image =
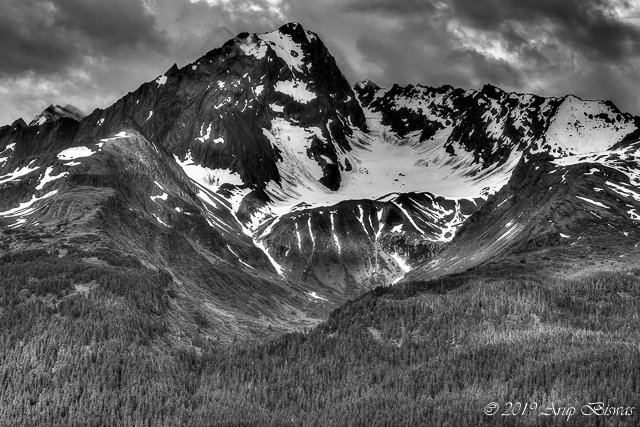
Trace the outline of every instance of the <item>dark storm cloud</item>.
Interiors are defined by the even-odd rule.
[[[559,42],[567,45],[591,58],[618,61],[625,60],[628,56],[640,54],[640,29],[628,23],[616,16],[614,2],[602,0],[454,0],[449,11],[452,15],[456,15],[472,26],[487,31],[497,32],[508,41],[512,42],[515,46],[528,44],[527,36],[536,37],[535,30],[547,32],[555,37]],[[512,23],[520,23],[529,30],[529,34],[519,34],[513,31]]]
[[[640,54],[640,28],[616,16],[616,9],[630,5],[629,2],[614,2],[607,0],[455,0],[446,3],[436,0],[376,0],[372,2],[361,0],[356,0],[349,3],[344,10],[374,13],[386,13],[405,16],[409,22],[415,22],[416,17],[420,18],[422,27],[432,28],[440,22],[458,20],[468,27],[490,33],[503,40],[506,46],[517,53],[520,49],[528,53],[532,42],[540,41],[541,36],[548,36],[558,43],[567,46],[592,60],[624,62],[630,57],[634,57]],[[420,35],[420,27],[410,29]]]
[[[105,108],[129,91],[165,72],[174,63],[182,66],[220,45],[241,31],[262,31],[277,28],[284,18],[268,10],[269,2],[240,0],[215,4],[185,0],[55,0],[48,1],[22,0],[2,0],[0,6],[0,125],[10,123],[21,115],[28,121],[51,103],[72,104],[89,113],[98,107]]]
[[[52,0],[56,11],[54,15],[54,25],[86,37],[92,42],[99,51],[106,52],[123,49],[147,48],[157,50],[166,49],[167,41],[162,31],[156,26],[155,19],[144,7],[140,1],[122,0]]]
[[[634,1],[618,0],[346,0],[73,0],[2,0],[0,6],[0,125],[21,116],[29,119],[51,103],[74,104],[86,112],[109,105],[122,95],[164,72],[174,63],[183,66],[243,31],[261,32],[274,30],[284,23],[294,21],[319,34],[351,83],[368,77],[381,85],[420,83],[435,86],[450,84],[457,87],[474,88],[490,83],[508,90],[555,96],[573,93],[584,98],[612,99],[623,110],[640,113],[639,91],[640,83],[640,8]]]
[[[463,49],[452,52],[447,59],[450,64],[466,64],[469,68],[473,70],[473,76],[477,81],[476,86],[489,82],[501,82],[510,87],[520,87],[523,83],[523,76],[519,71],[506,61],[489,57],[473,49]]]
[[[64,35],[56,28],[47,23],[47,10],[40,4],[19,1],[0,2],[0,40],[2,40],[2,49],[0,49],[0,73],[12,73],[35,69],[51,71],[69,63],[76,57],[75,47],[66,46]]]
[[[620,61],[640,53],[640,28],[617,17],[615,11],[617,3],[606,0],[455,0],[448,2],[433,0],[376,0],[372,2],[367,0],[356,0],[347,4],[344,11],[376,13],[387,13],[393,16],[402,15],[411,22],[417,18],[429,29],[439,21],[459,20],[470,27],[492,33],[503,39],[513,50],[525,46],[543,34],[552,35],[555,40],[572,48],[593,59]],[[416,34],[420,34],[419,28],[413,28]],[[521,26],[522,30],[517,30],[516,25]],[[619,2],[623,6],[629,2]]]
[[[2,45],[0,52],[0,75],[13,74],[29,71],[40,73],[50,73],[59,72],[69,67],[79,65],[89,56],[103,57],[123,50],[140,49],[163,50],[167,45],[162,32],[155,25],[153,17],[146,11],[140,2],[125,0],[57,0],[41,2],[18,0],[5,0],[0,5],[0,38]]]
[[[365,15],[383,25],[371,26],[357,45],[369,63],[384,70],[379,75],[383,85],[396,81],[405,83],[418,82],[434,85],[449,83],[466,87],[477,87],[485,83],[491,83],[510,90],[539,92],[544,95],[561,95],[571,92],[586,98],[611,98],[624,109],[639,113],[638,91],[630,88],[640,85],[637,69],[640,57],[640,29],[638,25],[638,6],[633,2],[621,0],[414,0],[352,0],[342,8],[345,13]]]
[[[348,3],[345,8],[346,11],[355,12],[367,12],[384,13],[392,15],[399,15],[425,13],[433,12],[437,9],[431,1],[417,0],[397,0],[393,1],[385,0],[372,0],[368,1],[352,1]]]

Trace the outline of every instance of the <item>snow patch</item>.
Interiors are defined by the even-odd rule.
[[[155,196],[150,196],[150,199],[155,202],[158,198],[159,199],[166,201],[168,198],[168,194],[166,193],[161,194],[163,195]]]
[[[584,197],[578,196],[575,197],[585,201],[600,207],[602,207],[606,209],[610,209],[607,206],[601,203]]]
[[[509,200],[512,196],[510,195],[509,197],[497,205],[497,207],[500,207]]]
[[[212,123],[209,124],[205,134],[204,129],[204,124],[205,126],[204,122],[201,126],[200,131],[199,137],[196,137],[196,140],[201,141],[199,142],[203,143],[209,139],[211,134],[212,124]]]
[[[240,263],[254,270],[256,269],[252,266],[243,261],[237,253],[228,245],[227,246],[228,250],[237,258]]]
[[[114,141],[118,139],[127,138],[132,137],[125,131],[121,131],[112,137],[103,139],[100,139],[101,142],[105,142]]]
[[[335,231],[334,212],[330,212],[330,219],[332,232],[333,238],[339,253],[341,253],[341,246],[337,235]]]
[[[390,254],[391,256],[402,270],[405,272],[410,272],[412,268],[408,265],[407,261],[400,257],[400,255],[396,253],[392,253],[394,254]]]
[[[0,212],[0,216],[7,217],[13,217],[17,216],[28,215],[34,213],[35,209],[31,207],[34,203],[43,200],[57,194],[58,190],[54,190],[46,194],[41,197],[37,197],[33,194],[30,200],[26,202],[20,203],[18,207],[2,212]]]
[[[11,143],[6,146],[0,154],[4,154],[6,152],[10,150],[14,151],[16,143]]]
[[[611,187],[613,191],[623,196],[632,198],[637,201],[640,201],[640,194],[632,189],[626,188],[622,186],[612,182],[606,180],[606,184]]]
[[[312,230],[311,220],[311,216],[309,216],[307,226],[308,224],[308,229],[310,238],[312,241],[312,255],[315,251],[315,246],[316,242],[315,241],[315,237]]]
[[[215,208],[219,207],[218,206],[211,198],[210,195],[202,191],[197,192],[197,196],[211,206]]]
[[[153,214],[154,218],[161,224],[164,226],[171,228],[170,226],[163,221],[162,220],[162,219],[155,214]]]
[[[174,154],[174,158],[188,176],[194,181],[200,184],[204,187],[213,192],[217,191],[221,185],[227,183],[240,186],[244,184],[239,174],[228,169],[210,169],[195,163],[193,159],[190,150],[183,162]]]
[[[524,227],[516,223],[513,223],[513,220],[506,224],[506,226],[507,230],[495,241],[501,241],[501,240],[510,238],[517,234],[517,233]]]
[[[17,169],[10,173],[2,176],[0,176],[0,184],[3,184],[29,174],[30,173],[40,168],[39,166],[31,167],[31,166],[36,160],[32,160],[28,165]]]
[[[595,172],[599,172],[599,169],[597,168],[591,168],[589,172],[584,174],[585,175],[594,175]]]
[[[307,294],[312,297],[311,298],[318,300],[328,301],[329,300],[320,296],[315,292],[311,292]]]
[[[254,36],[249,36],[246,41],[246,43],[240,44],[240,48],[246,56],[252,56],[257,59],[262,59],[266,54],[267,50],[267,46],[263,43],[259,43],[259,40],[253,37]]]
[[[39,185],[34,189],[38,190],[42,190],[46,184],[55,180],[63,177],[69,174],[67,173],[69,172],[63,172],[57,175],[51,175],[52,170],[53,172],[53,168],[54,167],[50,166],[45,170],[45,175],[41,178]]]
[[[292,71],[295,70],[301,73],[303,72],[303,67],[306,66],[303,60],[305,56],[300,45],[294,42],[292,38],[288,34],[284,34],[279,31],[272,31],[274,32],[264,33],[259,35],[259,38],[266,42],[279,57],[284,60],[287,65]]]
[[[64,150],[57,154],[57,158],[60,160],[74,160],[78,158],[82,158],[92,156],[95,152],[85,146],[79,146],[75,147],[72,147]]]
[[[265,254],[276,271],[277,271],[278,275],[284,277],[284,271],[283,267],[279,265],[271,255],[268,250],[264,244],[264,242],[260,241],[254,240],[254,245],[265,253]]]
[[[282,81],[278,81],[274,87],[275,90],[281,93],[291,96],[296,102],[303,103],[307,103],[315,99],[316,95],[308,89],[307,84],[302,82]]]

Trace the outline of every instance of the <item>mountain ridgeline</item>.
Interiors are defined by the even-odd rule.
[[[640,120],[608,102],[507,93],[489,84],[479,90],[416,86],[381,88],[369,80],[350,86],[319,37],[296,23],[265,34],[242,33],[183,68],[174,67],[106,108],[84,116],[72,107],[51,106],[27,125],[22,119],[0,129],[0,224],[3,228],[2,254],[38,249],[53,253],[111,251],[136,258],[152,271],[166,271],[172,278],[177,324],[206,318],[208,334],[228,339],[238,335],[312,326],[345,301],[380,285],[389,285],[408,278],[434,278],[473,267],[520,250],[559,245],[582,247],[599,228],[585,225],[615,214],[614,227],[633,237],[638,223],[637,153]]]
[[[52,105],[27,124],[22,118],[0,129],[0,361],[0,425],[297,425],[604,425],[638,425],[638,414],[627,410],[638,396],[638,307],[640,284],[640,118],[622,112],[609,102],[508,93],[489,84],[478,90],[413,85],[382,88],[367,80],[351,86],[318,36],[293,23],[264,34],[243,33],[182,68],[175,66],[109,106],[86,115],[71,106]],[[540,405],[580,406],[605,399],[608,406],[624,408],[612,418],[583,417],[489,416],[482,411],[491,400],[503,406],[515,398]]]

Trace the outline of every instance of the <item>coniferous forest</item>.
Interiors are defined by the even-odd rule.
[[[378,288],[334,311],[327,321],[314,328],[265,339],[223,342],[200,332],[185,337],[171,325],[172,307],[179,298],[168,272],[150,270],[131,257],[107,251],[86,252],[71,249],[65,254],[36,250],[0,257],[0,425],[7,426],[389,426],[465,426],[488,425],[527,426],[640,426],[640,269],[579,265],[494,264],[438,280]],[[601,414],[581,415],[584,404],[603,402]],[[491,401],[499,404],[496,415],[484,414]]]

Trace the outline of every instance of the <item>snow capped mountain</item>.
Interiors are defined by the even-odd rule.
[[[424,160],[447,171],[429,182],[423,189],[445,196],[451,196],[461,189],[472,192],[466,196],[489,196],[489,202],[467,221],[458,235],[445,251],[426,264],[408,274],[407,279],[436,277],[464,270],[487,261],[498,255],[542,245],[562,243],[561,233],[551,226],[553,219],[540,219],[539,204],[544,204],[558,184],[567,185],[566,171],[558,183],[540,184],[542,170],[554,175],[556,166],[585,165],[595,162],[621,172],[611,183],[619,188],[637,184],[637,146],[639,118],[621,112],[610,102],[582,100],[574,96],[559,98],[542,98],[534,95],[506,93],[492,86],[486,86],[480,90],[465,90],[448,87],[436,88],[413,86],[382,89],[370,81],[356,84],[355,89],[368,117],[378,119],[380,132],[398,141],[413,137],[409,144],[418,147],[428,147],[439,155]],[[564,222],[577,220],[571,210],[567,210]],[[522,178],[522,171],[530,167],[537,172]],[[601,192],[588,200],[596,201],[607,193]],[[587,178],[577,173],[571,183]],[[516,202],[520,210],[504,210]],[[625,202],[626,208],[632,208],[632,198]],[[520,181],[516,190],[514,180],[519,177]],[[531,185],[524,192],[521,188],[524,184]],[[627,222],[635,211],[625,216]],[[633,228],[633,222],[625,226]]]
[[[637,242],[640,237],[640,191],[638,187],[640,170],[640,156],[636,143],[623,150],[607,151],[591,155],[556,158],[541,154],[519,163],[508,184],[494,196],[464,224],[450,245],[432,260],[410,273],[409,279],[423,279],[459,272],[478,265],[506,257],[524,262],[531,256],[551,260],[552,251],[566,260],[590,257],[595,250],[603,257],[617,260],[637,253]]]
[[[628,114],[622,114],[612,103],[599,101],[584,101],[572,96],[561,98],[543,98],[536,95],[507,93],[488,84],[480,90],[462,90],[446,86],[439,88],[420,86],[401,87],[396,85],[389,89],[381,89],[371,82],[356,83],[355,89],[368,117],[377,119],[380,124],[379,130],[395,139],[430,151],[431,156],[424,159],[425,164],[431,163],[444,171],[431,182],[432,188],[427,190],[445,196],[454,196],[457,187],[469,191],[466,197],[476,197],[495,192],[505,184],[514,168],[523,155],[545,152],[559,157],[605,150],[613,146],[638,129],[638,119]]]
[[[488,85],[479,90],[419,86],[380,88],[369,80],[350,86],[318,36],[294,23],[262,34],[243,33],[182,68],[175,66],[103,110],[99,109],[81,119],[71,107],[51,106],[27,126],[22,119],[0,129],[0,225],[5,231],[0,251],[15,251],[36,245],[65,252],[75,247],[120,249],[149,265],[169,271],[183,300],[176,304],[179,315],[188,317],[192,306],[202,306],[211,323],[231,334],[256,323],[299,327],[324,317],[333,306],[372,287],[414,278],[433,277],[465,269],[519,251],[551,245],[570,245],[583,227],[591,229],[575,247],[606,234],[593,224],[606,223],[633,236],[640,217],[638,158],[639,118],[621,112],[609,102],[508,93]]]

